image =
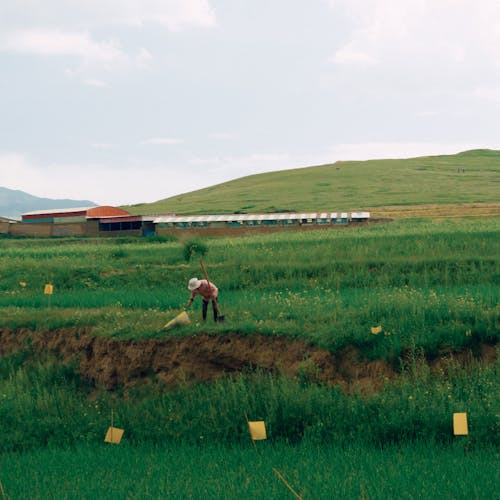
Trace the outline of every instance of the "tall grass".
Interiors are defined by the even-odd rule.
[[[460,348],[475,342],[496,342],[499,330],[500,242],[499,236],[500,220],[484,222],[413,223],[380,225],[335,231],[297,232],[239,238],[206,240],[207,254],[205,260],[211,277],[220,288],[220,302],[227,319],[223,327],[201,325],[196,321],[177,333],[182,334],[205,329],[210,331],[273,334],[301,337],[333,350],[350,343],[363,347],[367,355],[398,356],[412,344],[434,351],[442,344]],[[95,246],[85,241],[37,240],[4,240],[0,242],[0,326],[49,329],[71,325],[92,326],[96,334],[126,338],[158,336],[164,323],[178,313],[188,299],[187,280],[201,273],[198,261],[185,262],[182,244],[176,241],[122,240],[95,240]],[[49,302],[42,292],[45,282],[54,283],[54,293]],[[369,336],[369,328],[382,323],[384,333],[378,337]],[[192,315],[197,319],[199,304],[195,303]]]
[[[279,335],[302,338],[325,348],[335,351],[350,344],[362,347],[365,355],[371,357],[397,357],[412,345],[420,346],[430,353],[445,345],[458,349],[482,342],[495,343],[498,339],[499,306],[496,286],[480,286],[427,289],[404,287],[385,289],[350,289],[338,291],[314,286],[303,289],[272,291],[222,291],[220,300],[226,319],[224,324],[201,323],[201,306],[198,301],[190,312],[193,323],[170,333],[181,335],[204,332]],[[178,288],[164,291],[154,290],[134,291],[130,290],[83,292],[74,291],[52,297],[49,309],[47,297],[42,295],[26,298],[20,296],[7,300],[12,306],[2,307],[2,326],[14,329],[26,327],[35,330],[90,326],[93,334],[121,338],[153,338],[164,335],[161,328],[180,311],[188,297],[188,292]],[[383,332],[377,336],[370,334],[370,327],[382,324]]]
[[[369,498],[383,500],[387,498],[466,498],[489,499],[497,497],[498,488],[496,451],[492,448],[468,451],[461,441],[446,447],[427,442],[395,447],[369,448],[354,445],[321,447],[308,443],[295,447],[265,442],[260,444],[258,456],[249,443],[245,446],[229,447],[217,445],[145,446],[139,448],[131,446],[84,445],[69,449],[49,447],[24,454],[0,454],[1,481],[9,498],[50,498],[67,499],[94,498],[106,499],[125,498],[133,499],[156,498],[285,499],[294,497],[272,471],[276,468],[303,498],[327,499],[336,498]]]
[[[319,386],[307,370],[295,380],[259,373],[242,374],[234,378],[223,378],[209,385],[187,385],[173,391],[156,384],[111,393],[94,389],[81,382],[73,369],[49,361],[32,365],[24,363],[19,356],[2,359],[0,366],[0,418],[2,422],[3,436],[0,445],[2,451],[26,450],[49,445],[67,446],[87,442],[101,442],[114,411],[114,425],[126,429],[126,442],[138,445],[149,443],[219,443],[234,444],[248,442],[245,413],[253,420],[265,420],[271,440],[292,443],[304,441],[315,443],[379,445],[424,440],[446,443],[452,442],[452,412],[468,412],[471,432],[468,441],[472,446],[500,445],[498,419],[498,374],[496,365],[485,366],[479,365],[469,372],[464,372],[452,361],[439,373],[431,376],[426,364],[417,355],[407,364],[400,381],[386,384],[379,392],[346,394],[335,387]]]
[[[205,260],[211,278],[219,285],[221,305],[227,320],[222,324],[202,323],[199,301],[190,314],[194,322],[167,335],[192,335],[198,333],[284,335],[305,340],[335,352],[352,345],[365,357],[388,359],[401,368],[402,376],[375,393],[346,393],[317,383],[313,372],[303,369],[294,380],[251,371],[207,385],[187,385],[169,391],[156,383],[113,393],[89,386],[78,377],[76,367],[63,365],[56,357],[33,359],[29,346],[23,351],[0,358],[0,478],[10,498],[154,497],[203,498],[286,498],[288,493],[270,469],[276,466],[306,498],[357,497],[458,497],[493,498],[496,494],[494,454],[499,444],[498,363],[462,370],[452,360],[437,373],[431,373],[423,357],[488,343],[497,344],[500,327],[499,290],[500,220],[484,222],[390,224],[334,231],[292,232],[232,239],[207,239]],[[200,272],[198,261],[185,262],[180,241],[120,240],[0,239],[0,328],[43,330],[88,326],[93,334],[133,339],[162,337],[162,325],[182,308],[188,298],[187,280]],[[266,420],[269,442],[259,443],[260,457],[250,446],[244,412],[252,419]],[[102,443],[113,410],[117,427],[125,428],[124,444],[114,448]],[[468,412],[470,437],[452,437],[452,413]],[[42,286],[48,281],[55,285],[50,304]],[[382,324],[382,333],[373,336],[370,327]]]

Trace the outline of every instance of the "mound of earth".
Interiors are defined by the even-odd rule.
[[[111,390],[120,387],[126,388],[139,384],[157,382],[172,387],[188,383],[209,382],[225,375],[259,370],[341,387],[345,390],[355,389],[365,391],[377,390],[387,381],[399,374],[386,360],[365,360],[354,347],[347,348],[334,354],[299,340],[273,336],[228,334],[220,335],[202,334],[161,339],[119,340],[92,336],[89,329],[76,328],[42,332],[22,329],[16,331],[5,328],[0,330],[0,355],[4,356],[28,350],[35,359],[52,354],[62,363],[76,365],[81,377],[98,387],[104,387]],[[471,350],[458,353],[449,351],[432,361],[431,366],[436,369],[451,356],[463,365],[469,364],[475,358]],[[496,360],[496,348],[485,344],[476,353],[476,357],[490,362]]]

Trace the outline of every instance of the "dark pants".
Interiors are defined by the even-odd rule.
[[[204,299],[203,298],[202,309],[202,316],[204,321],[206,320],[207,316],[207,312],[209,301]],[[215,322],[217,322],[218,315],[218,311],[217,304],[216,300],[212,300],[212,304],[214,319]]]

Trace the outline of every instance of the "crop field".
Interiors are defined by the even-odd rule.
[[[354,445],[343,447],[301,445],[294,447],[285,444],[269,445],[265,444],[257,455],[251,447],[226,447],[214,445],[203,446],[159,447],[150,446],[132,447],[125,445],[113,448],[87,445],[65,450],[41,449],[29,453],[0,456],[0,469],[13,475],[8,480],[10,498],[128,498],[132,499],[155,498],[285,499],[294,497],[276,476],[272,469],[277,469],[302,498],[371,498],[375,499],[400,498],[496,498],[497,487],[498,458],[493,448],[465,452],[463,446],[443,447],[426,443],[370,449]]]
[[[46,239],[1,238],[0,245],[0,479],[7,498],[291,498],[295,496],[273,470],[277,469],[302,498],[493,498],[500,485],[494,471],[498,469],[499,423],[498,340],[500,329],[500,218],[472,220],[417,220],[337,229],[197,240],[207,251],[185,260],[186,238]],[[191,323],[165,331],[161,327],[184,309],[189,297],[187,282],[193,276],[201,277],[200,258],[219,289],[223,323],[202,322],[199,297],[189,311]],[[251,444],[246,420],[265,420],[269,439]],[[454,412],[467,412],[470,435],[453,436]],[[126,430],[121,445],[102,442],[112,418],[115,426]],[[53,295],[44,294],[45,284],[53,284]]]

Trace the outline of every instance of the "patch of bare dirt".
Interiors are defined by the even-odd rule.
[[[446,369],[451,360],[460,366],[472,366],[478,359],[488,364],[495,363],[497,356],[497,350],[495,346],[484,343],[477,346],[476,352],[472,352],[470,349],[458,352],[454,351],[450,348],[442,350],[436,358],[429,360],[429,365],[432,372],[441,371]]]
[[[300,340],[258,335],[240,335],[236,334],[214,335],[201,334],[183,337],[169,337],[164,339],[120,340],[92,336],[89,329],[76,328],[44,332],[25,330],[0,329],[0,356],[28,350],[36,357],[51,354],[65,364],[76,364],[81,377],[95,385],[111,389],[155,382],[175,387],[181,384],[213,381],[224,375],[259,370],[340,387],[345,390],[355,389],[364,392],[371,392],[378,389],[387,381],[395,377],[397,373],[390,364],[383,360],[368,360],[361,357],[359,351],[352,347],[333,354],[317,347],[310,346]],[[465,365],[473,359],[480,358],[490,362],[496,360],[496,348],[484,345],[475,355],[469,351],[455,354],[448,352],[432,362],[435,366],[452,356]]]

